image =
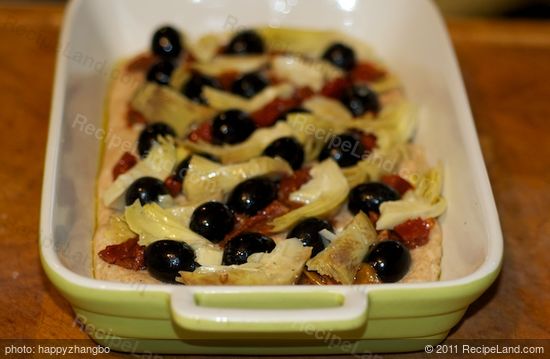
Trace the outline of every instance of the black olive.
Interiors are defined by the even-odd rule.
[[[172,127],[166,124],[161,122],[151,124],[147,125],[145,129],[140,133],[138,140],[138,152],[141,158],[145,158],[149,152],[155,141],[157,141],[158,136],[174,136],[175,138],[176,134]]]
[[[352,113],[354,117],[358,117],[366,113],[372,113],[376,114],[380,111],[381,107],[377,94],[367,86],[363,85],[355,85],[345,90],[340,100],[347,109]]]
[[[277,198],[278,185],[275,182],[265,177],[257,177],[245,181],[241,183],[234,189],[230,195],[227,203],[230,208],[237,213],[243,213],[249,215],[253,215],[267,206],[274,200]]]
[[[182,88],[182,93],[188,98],[194,102],[202,104],[208,103],[202,94],[203,88],[205,86],[221,89],[221,85],[217,79],[199,74],[198,73],[194,73]]]
[[[245,141],[254,131],[256,127],[251,118],[245,113],[239,110],[229,110],[222,113],[215,117],[212,126],[212,136],[216,143],[223,144],[236,144]]]
[[[167,195],[168,191],[163,182],[155,178],[151,177],[142,177],[133,182],[126,191],[125,200],[126,205],[128,206],[132,205],[138,198],[142,206],[151,202],[159,202],[159,197],[162,195]]]
[[[174,179],[179,182],[182,183],[189,168],[189,164],[191,160],[191,156],[188,156],[183,160],[179,163],[175,170]]]
[[[268,82],[266,78],[260,74],[256,73],[250,73],[244,75],[235,81],[232,85],[231,90],[233,93],[246,98],[251,98],[259,93],[268,86]]]
[[[152,277],[164,282],[175,283],[180,271],[184,271],[193,272],[199,265],[195,260],[195,254],[192,248],[187,244],[183,242],[171,240],[161,240],[152,243],[146,247],[144,254],[145,263],[148,271]]]
[[[180,34],[177,30],[169,26],[165,26],[157,30],[153,36],[151,47],[154,54],[162,58],[171,59],[177,58],[181,54],[182,50],[182,44]]]
[[[397,282],[405,276],[409,270],[411,261],[410,253],[408,249],[398,241],[392,240],[387,240],[376,243],[366,257],[364,261],[372,265],[382,282],[389,283]]]
[[[371,182],[358,185],[350,191],[348,201],[348,208],[352,214],[357,214],[360,210],[367,214],[371,212],[379,213],[379,208],[382,203],[388,201],[397,201],[400,197],[399,195],[395,190],[383,183],[375,182]]]
[[[190,229],[214,243],[220,242],[224,237],[228,233],[233,229],[235,222],[235,217],[231,210],[226,205],[222,203],[212,201],[203,204],[196,208],[191,216],[190,225]]]
[[[356,135],[346,133],[332,137],[320,152],[319,159],[321,161],[327,158],[331,158],[337,162],[339,166],[343,168],[352,166],[358,163],[362,158],[366,151],[364,146]]]
[[[264,43],[262,39],[255,31],[250,30],[246,30],[240,32],[235,35],[226,48],[225,51],[226,54],[237,55],[260,54],[263,53],[265,48]]]
[[[226,245],[224,249],[222,264],[225,265],[237,265],[246,263],[249,256],[255,253],[270,253],[275,247],[275,242],[270,238],[258,233],[246,232],[238,235],[230,240]]]
[[[304,151],[301,144],[292,137],[282,137],[272,142],[268,147],[263,150],[263,155],[275,158],[277,156],[287,161],[294,170],[300,169],[304,161]]]
[[[341,43],[334,43],[326,50],[322,57],[329,62],[345,71],[349,71],[353,69],[356,64],[356,60],[355,53],[353,49]]]
[[[312,253],[312,257],[322,251],[325,247],[324,243],[321,236],[319,232],[325,229],[333,232],[334,230],[330,223],[324,220],[316,218],[309,218],[300,222],[288,233],[287,238],[299,238],[304,246],[308,246],[313,247]]]
[[[149,70],[147,74],[147,81],[154,82],[160,85],[165,86],[170,83],[171,76],[174,70],[174,66],[171,62],[167,61],[160,61],[152,66]]]

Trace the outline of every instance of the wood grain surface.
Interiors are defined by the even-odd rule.
[[[550,287],[548,257],[550,237],[550,23],[454,19],[447,21],[465,82],[499,211],[505,242],[504,264],[501,276],[489,290],[471,306],[465,317],[450,334],[450,338],[550,338]],[[87,339],[86,334],[73,324],[73,314],[69,305],[44,276],[39,261],[37,244],[41,187],[57,41],[63,10],[61,6],[5,7],[0,7],[0,286],[0,338]],[[404,357],[425,357],[424,353],[410,353]]]

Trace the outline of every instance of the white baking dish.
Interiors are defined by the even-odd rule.
[[[68,8],[60,44],[43,188],[40,243],[43,265],[48,276],[70,302],[83,322],[101,329],[102,336],[95,331],[90,334],[96,341],[124,350],[122,338],[139,338],[132,349],[187,353],[254,353],[258,345],[264,353],[341,353],[343,347],[317,335],[320,331],[350,342],[354,352],[420,350],[425,343],[441,341],[462,316],[467,307],[491,284],[498,274],[502,257],[502,238],[494,202],[459,70],[442,19],[433,5],[427,0],[159,0],[154,2],[143,0],[75,0]],[[444,239],[441,281],[435,283],[370,285],[366,286],[223,288],[158,285],[139,286],[101,281],[91,278],[91,240],[95,224],[95,180],[98,167],[101,140],[117,141],[102,132],[103,106],[110,78],[117,75],[110,72],[117,60],[145,50],[154,29],[166,22],[180,28],[193,38],[204,33],[264,25],[336,29],[353,35],[370,44],[403,81],[409,98],[422,108],[416,141],[425,147],[432,160],[441,159],[445,165],[444,195],[448,201],[448,209],[442,220]],[[178,339],[166,343],[160,339]],[[206,345],[201,339],[210,339]]]

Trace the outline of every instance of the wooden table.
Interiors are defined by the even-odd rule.
[[[550,23],[497,21],[489,20],[449,20],[449,26],[461,66],[499,210],[505,241],[505,254],[502,274],[495,284],[470,308],[464,319],[451,333],[450,338],[550,338],[550,288],[548,258],[550,229]],[[2,292],[0,296],[0,338],[88,338],[73,323],[73,314],[69,305],[52,286],[41,270],[37,246],[40,196],[57,39],[64,9],[59,6],[0,8],[0,169],[0,277]],[[424,357],[423,352],[407,356]]]

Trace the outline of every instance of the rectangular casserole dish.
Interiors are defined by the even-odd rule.
[[[502,237],[495,206],[458,66],[442,20],[435,7],[428,0],[261,0],[165,0],[153,2],[142,0],[74,0],[68,8],[60,43],[43,187],[40,248],[43,267],[49,278],[70,303],[92,338],[100,343],[122,351],[199,354],[326,354],[411,351],[442,341],[472,303],[497,278],[502,258]],[[92,237],[95,227],[96,178],[102,145],[117,145],[117,137],[103,131],[103,109],[110,79],[120,75],[112,71],[117,61],[144,50],[155,28],[166,23],[174,24],[192,38],[207,32],[218,32],[262,25],[334,29],[348,33],[371,45],[403,81],[408,97],[421,108],[421,118],[415,141],[425,147],[432,161],[442,160],[445,166],[444,196],[448,199],[448,210],[442,219],[443,253],[441,281],[431,283],[312,287],[306,286],[256,287],[194,287],[163,285],[133,285],[94,280],[91,275]]]

